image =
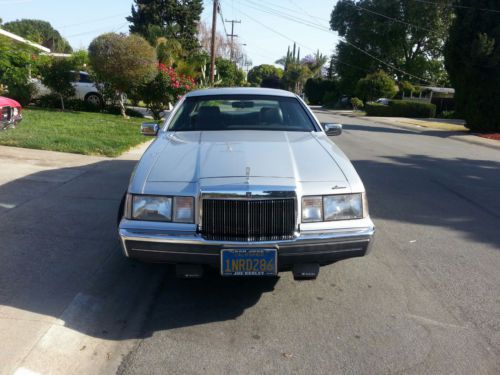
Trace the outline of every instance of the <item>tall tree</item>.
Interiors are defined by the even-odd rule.
[[[133,34],[129,36],[123,34],[109,33],[95,38],[91,43],[89,47],[89,59],[98,82],[104,82],[112,87],[118,95],[122,115],[126,117],[124,102],[124,94],[131,90],[135,90],[143,84],[152,80],[156,73],[156,67],[157,63],[155,50],[141,37]]]
[[[76,79],[75,64],[73,59],[59,58],[51,58],[43,64],[41,68],[41,72],[43,77],[42,80],[43,84],[50,88],[52,92],[53,92],[59,96],[61,103],[61,108],[63,112],[65,109],[64,100],[69,97],[73,96],[75,93],[75,89],[72,84]]]
[[[456,14],[445,49],[445,62],[452,84],[455,89],[455,98],[458,111],[466,120],[468,129],[479,131],[500,131],[500,13],[484,11],[480,9],[493,9],[500,10],[499,0],[461,0],[456,3],[462,7],[456,7]]]
[[[322,77],[324,72],[323,69],[328,60],[327,56],[320,53],[319,49],[314,55],[308,55],[304,57],[301,61],[302,64],[307,66],[311,72],[313,78],[318,78]]]
[[[215,86],[228,87],[237,86],[241,86],[244,84],[245,76],[243,70],[239,68],[230,60],[218,57],[216,59],[216,65],[217,75],[216,79],[218,82]]]
[[[432,2],[426,2],[403,0],[339,0],[331,15],[330,26],[350,43],[341,42],[337,45],[335,68],[342,81],[346,90],[354,91],[356,82],[368,73],[383,69],[400,80],[404,79],[419,83],[445,83],[444,68],[442,62],[442,50],[451,20],[452,14],[448,5],[450,0],[436,0]],[[356,47],[395,67],[394,69],[360,51]],[[422,82],[417,82],[416,76],[423,78]],[[403,71],[412,74],[407,76]]]
[[[197,28],[203,8],[202,0],[135,0],[132,6],[131,15],[126,19],[131,23],[130,32],[140,34],[151,43],[154,45],[158,37],[164,37],[168,39],[177,39],[181,44],[186,54],[200,47],[197,38]]]
[[[62,37],[58,31],[53,28],[49,22],[31,19],[23,19],[5,23],[2,26],[4,29],[27,39],[40,44],[48,48],[53,52],[64,53],[71,53],[72,49],[67,40]]]

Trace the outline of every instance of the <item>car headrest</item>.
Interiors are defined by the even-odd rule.
[[[282,124],[283,122],[283,116],[280,108],[265,107],[260,110],[261,118],[261,122],[265,123],[266,124]]]
[[[220,108],[215,106],[204,106],[199,109],[197,117],[197,126],[198,130],[205,130],[216,129],[220,127],[221,117]]]

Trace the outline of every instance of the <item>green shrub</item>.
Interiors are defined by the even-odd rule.
[[[77,73],[74,71],[75,66],[72,60],[62,58],[52,58],[46,60],[44,64],[41,65],[42,83],[46,86],[51,89],[51,91],[59,96],[60,103],[60,107],[64,112],[65,108],[65,100],[69,98],[75,94],[75,89],[71,83],[75,81]]]
[[[391,107],[382,104],[371,102],[370,103],[366,103],[365,108],[366,113],[368,116],[389,117],[393,116],[392,114]]]
[[[426,118],[434,118],[436,115],[436,106],[430,103],[420,102],[401,100],[390,100],[389,103],[389,107],[391,108],[392,116],[397,117],[403,117]]]
[[[421,102],[397,100],[390,100],[388,106],[377,103],[366,103],[365,109],[368,116],[393,117],[402,117],[425,118],[433,118],[436,114],[436,107],[434,104]]]
[[[337,92],[332,91],[328,91],[323,95],[322,102],[325,107],[332,108],[334,108],[337,102],[338,102],[339,96]]]
[[[66,110],[81,112],[102,112],[117,115],[121,114],[120,106],[116,105],[110,105],[106,106],[104,110],[92,104],[79,99],[68,99],[65,103]],[[59,95],[55,94],[50,94],[41,97],[37,101],[37,107],[44,108],[56,109],[60,109],[60,99]],[[132,109],[128,108],[126,110],[126,115],[130,117],[136,117],[140,118],[144,117],[141,113]]]
[[[91,103],[86,102],[82,100],[76,99],[67,99],[65,102],[65,109],[73,111],[90,112],[99,112],[101,109]],[[37,101],[37,106],[42,108],[46,108],[61,109],[60,95],[53,93],[40,97]]]
[[[19,102],[22,106],[26,106],[30,103],[35,90],[33,84],[29,83],[20,83],[16,84],[9,84],[6,95],[11,98]]]
[[[457,111],[442,111],[438,116],[439,118],[448,119],[463,119],[463,115],[462,117]]]
[[[393,98],[397,91],[397,87],[394,80],[387,74],[381,70],[374,73],[368,74],[366,77],[359,80],[356,86],[356,95],[360,98],[365,102],[375,100],[379,98]]]
[[[340,94],[338,86],[338,82],[334,80],[327,80],[320,78],[309,78],[306,82],[304,89],[305,94],[308,100],[309,104],[315,105],[320,104],[324,104],[323,99],[326,93],[329,92],[330,94],[330,100],[334,93],[337,94],[337,99]]]
[[[356,110],[364,107],[364,105],[362,101],[358,98],[357,97],[353,97],[352,99],[351,97],[351,104],[354,110]]]

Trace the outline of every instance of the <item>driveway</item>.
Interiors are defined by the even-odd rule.
[[[119,345],[127,352],[126,341],[120,341],[124,330],[134,332],[134,323],[130,317],[147,307],[148,290],[155,287],[156,268],[127,262],[121,255],[116,232],[116,212],[121,197],[126,188],[131,171],[141,154],[141,149],[135,150],[118,159],[111,159],[34,150],[0,147],[0,239],[0,374],[7,374],[28,369],[40,373],[92,373],[104,371],[107,365],[117,367],[121,360]],[[135,303],[137,297],[146,304]]]

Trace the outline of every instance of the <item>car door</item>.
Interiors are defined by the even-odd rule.
[[[73,83],[73,85],[75,89],[75,98],[82,100],[85,100],[86,95],[91,92],[95,92],[97,91],[93,83],[90,79],[89,74],[84,72],[80,72],[77,76],[77,81]]]

